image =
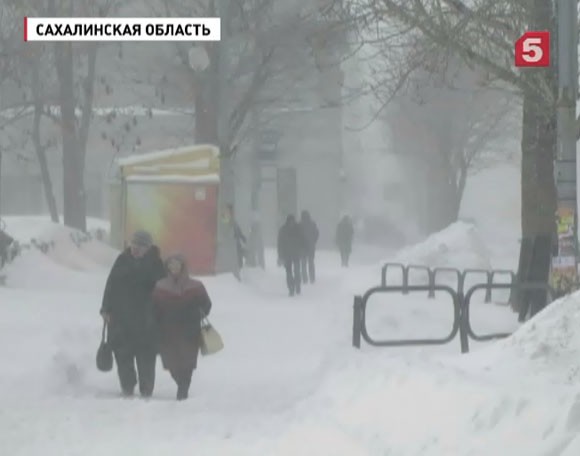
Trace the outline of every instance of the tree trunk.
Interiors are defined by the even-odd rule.
[[[46,155],[46,148],[41,144],[40,135],[40,131],[41,107],[35,106],[35,110],[33,124],[33,131],[32,133],[34,146],[39,164],[45,197],[51,219],[55,223],[59,223],[59,216],[56,199],[53,190],[52,181]]]
[[[215,100],[211,96],[211,87],[207,87],[212,84],[210,78],[206,77],[202,77],[203,79],[195,91],[195,142],[198,144],[212,144],[217,145],[218,138],[217,131],[217,122]]]
[[[55,43],[55,62],[57,69],[59,88],[60,119],[62,138],[63,166],[63,212],[65,225],[86,232],[86,205],[84,183],[84,174],[82,153],[77,134],[76,111],[76,106],[74,88],[74,72],[73,51],[71,43]]]
[[[546,107],[544,103],[538,103],[534,94],[524,93],[522,141],[521,183],[522,212],[521,219],[522,237],[532,237],[545,234],[553,235],[555,228],[555,215],[557,204],[554,174],[554,160],[556,148],[555,107]]]
[[[538,238],[554,237],[556,230],[555,215],[557,207],[557,197],[554,174],[554,161],[557,147],[556,106],[545,101],[544,97],[528,88],[523,95],[522,155],[521,168],[521,221],[522,239],[520,250],[518,272],[518,281],[530,280],[530,272],[536,281],[547,281],[551,257],[550,249],[543,249],[535,254],[530,251]],[[535,0],[531,6],[530,28],[540,30],[554,30],[552,1],[548,0]],[[534,78],[543,78],[547,86],[556,93],[556,73],[553,68],[526,70],[522,76],[524,80]],[[514,304],[517,308],[525,309],[533,293],[522,292],[515,294]],[[533,259],[532,264],[525,259]]]
[[[429,182],[427,187],[429,219],[428,220],[428,229],[429,233],[437,232],[446,228],[453,223],[457,221],[459,214],[461,199],[461,194],[457,185],[456,170],[452,166],[447,159],[446,154],[442,153],[437,155],[428,168]]]
[[[51,219],[55,223],[59,223],[59,214],[56,199],[54,194],[51,176],[46,155],[46,148],[42,145],[40,127],[43,107],[40,92],[40,83],[39,66],[37,62],[33,62],[31,72],[31,77],[34,106],[34,112],[32,132],[32,140],[36,153],[40,169],[43,186],[44,194]]]
[[[3,152],[1,147],[0,150],[0,216],[2,212],[2,174],[3,176],[2,170]]]

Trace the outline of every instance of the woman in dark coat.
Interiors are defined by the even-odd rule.
[[[182,256],[176,255],[167,259],[166,266],[168,273],[167,277],[158,282],[153,293],[154,310],[159,332],[159,351],[164,368],[170,372],[178,387],[177,400],[187,399],[193,372],[196,368],[201,339],[201,319],[210,313],[212,305],[211,301],[204,286],[200,281],[190,278],[185,260]]]

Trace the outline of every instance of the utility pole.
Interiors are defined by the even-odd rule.
[[[231,0],[216,0],[216,13],[220,17],[221,39],[217,44],[217,58],[215,72],[215,99],[217,114],[217,129],[218,145],[220,153],[220,190],[218,206],[218,230],[216,268],[217,273],[232,272],[238,277],[239,271],[236,256],[236,250],[234,237],[233,214],[229,214],[228,205],[234,206],[235,188],[233,160],[231,153],[229,115],[230,117],[230,100],[228,88],[228,79],[230,63],[229,56]]]
[[[576,100],[578,92],[578,24],[577,0],[559,0],[556,2],[557,16],[558,66],[558,94],[557,117],[558,135],[557,154],[555,166],[558,206],[557,212],[558,240],[558,255],[553,262],[553,282],[558,292],[564,294],[570,292],[578,281],[577,265],[578,259],[577,207],[578,197],[577,179],[576,122]]]

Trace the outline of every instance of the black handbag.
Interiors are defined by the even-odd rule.
[[[113,366],[113,353],[110,345],[107,340],[108,336],[108,330],[106,322],[103,323],[102,337],[100,345],[97,352],[96,359],[96,365],[98,370],[102,372],[108,372],[112,370]]]

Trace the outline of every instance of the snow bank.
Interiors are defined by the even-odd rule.
[[[430,236],[420,243],[404,248],[392,257],[371,265],[367,265],[359,268],[348,277],[344,284],[344,289],[356,294],[361,294],[366,289],[380,284],[382,266],[387,262],[418,265],[424,265],[431,268],[438,267],[451,267],[459,269],[487,269],[491,268],[490,259],[486,247],[476,227],[472,224],[464,222],[456,222],[445,229]],[[388,271],[387,281],[389,285],[399,285],[403,282],[400,269],[394,268]],[[427,284],[427,275],[422,272],[411,272],[410,284]],[[456,279],[451,275],[443,273],[438,278],[438,283],[448,283]]]
[[[536,381],[575,385],[580,381],[580,335],[577,329],[580,325],[580,291],[570,296],[557,300],[551,304],[534,318],[521,326],[511,337],[489,347],[474,355],[470,361],[472,367],[484,370],[491,374],[504,377],[525,375],[529,382]]]
[[[55,289],[62,289],[63,280],[67,282],[70,289],[83,290],[89,282],[96,280],[90,272],[102,272],[109,269],[118,254],[116,250],[91,236],[87,236],[77,231],[61,225],[52,223],[45,218],[35,217],[9,217],[5,219],[8,233],[16,239],[23,246],[20,254],[11,264],[7,265],[4,271],[7,276],[6,284],[11,287],[24,288]],[[103,223],[98,221],[93,225],[102,230]],[[44,253],[40,247],[46,248]]]
[[[558,455],[574,437],[579,420],[573,418],[575,405],[574,395],[570,390],[553,388],[548,395],[532,389],[514,388],[514,382],[504,384],[489,382],[485,378],[455,373],[441,363],[407,359],[392,360],[379,353],[327,379],[316,398],[302,404],[301,415],[309,418],[293,425],[280,443],[282,450],[292,441],[297,454],[343,454],[340,449],[348,449],[354,454],[376,455],[391,454],[399,456],[486,455],[520,455],[539,456]],[[337,433],[341,437],[328,442],[327,436]],[[309,453],[308,448],[323,449],[317,453]],[[275,448],[272,454],[289,454]]]
[[[43,235],[53,226],[60,226],[62,225],[52,223],[48,215],[43,216],[3,216],[2,220],[6,225],[6,229],[10,235],[22,242],[26,243],[33,239]],[[106,237],[110,228],[110,222],[106,220],[89,217],[87,220],[87,226],[89,233],[94,234],[98,230],[103,231]]]
[[[314,396],[298,405],[295,414],[308,419],[296,421],[273,447],[272,454],[348,454],[361,455],[394,454],[398,456],[489,455],[568,456],[577,455],[580,448],[580,396],[576,390],[580,377],[580,335],[575,329],[580,326],[580,293],[555,302],[533,320],[525,324],[510,338],[468,355],[432,356],[411,351],[387,350],[372,350],[359,352],[356,358],[346,355],[341,363],[337,358],[330,368],[334,373],[327,377]]]
[[[487,269],[491,266],[487,249],[475,225],[460,221],[439,232],[432,235],[422,242],[402,250],[396,255],[394,261],[409,264],[426,265],[430,267],[452,267],[460,269],[475,268]]]

